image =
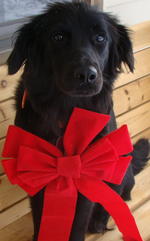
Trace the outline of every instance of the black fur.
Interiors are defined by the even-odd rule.
[[[115,129],[116,127],[115,118],[113,112],[112,95],[113,83],[121,69],[122,62],[133,72],[134,64],[132,50],[132,46],[127,28],[119,23],[117,19],[110,15],[98,11],[83,3],[57,3],[49,6],[44,13],[34,18],[19,30],[14,48],[8,60],[8,66],[9,74],[15,74],[24,64],[24,70],[20,82],[16,91],[16,107],[17,111],[16,115],[15,124],[20,127],[55,144],[58,137],[63,135],[65,127],[72,110],[75,106],[102,113],[111,115],[112,119],[110,123],[99,136],[99,137]],[[107,222],[109,216],[101,206],[93,204],[79,193],[76,213],[70,237],[70,241],[83,241],[88,227],[91,232],[100,232],[105,230]],[[34,224],[34,241],[37,240],[43,203],[43,196],[44,190],[31,198]],[[126,199],[130,199],[130,192],[134,184],[134,179],[132,167],[130,166],[121,186],[110,185]],[[21,108],[22,97],[25,89],[27,89],[28,95],[24,109]],[[59,123],[63,126],[61,129]]]

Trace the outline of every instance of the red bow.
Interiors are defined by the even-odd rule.
[[[3,156],[8,158],[3,161],[3,165],[8,176],[11,182],[20,186],[30,195],[34,195],[45,187],[44,204],[42,217],[38,241],[45,241],[49,240],[58,241],[68,241],[76,208],[77,194],[80,192],[89,199],[94,202],[101,203],[114,219],[119,229],[123,233],[124,241],[143,241],[136,226],[134,219],[128,207],[117,193],[102,181],[102,180],[117,184],[121,183],[131,160],[131,156],[122,156],[132,151],[132,147],[128,133],[127,126],[123,126],[119,129],[91,144],[90,143],[98,133],[102,130],[109,120],[109,116],[93,112],[78,108],[75,108],[68,123],[63,139],[64,154],[55,146],[38,137],[15,126],[10,126],[8,132],[3,153]]]

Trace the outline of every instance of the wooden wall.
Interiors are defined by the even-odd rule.
[[[150,33],[149,35],[150,29],[150,22],[146,22],[141,24],[135,25],[132,29],[134,30],[134,34],[132,35],[134,47],[135,67],[134,75],[133,73],[125,74],[121,74],[119,78],[116,82],[114,93],[114,106],[117,119],[118,126],[122,125],[123,123],[127,123],[129,127],[130,133],[134,141],[141,137],[146,137],[150,138]]]
[[[146,137],[150,139],[150,33],[150,22],[147,22],[140,24],[133,27],[134,32],[133,37],[135,61],[136,65],[134,74],[121,74],[116,83],[113,97],[114,101],[114,105],[118,126],[122,125],[124,123],[128,124],[131,136],[134,142],[142,137]],[[3,172],[1,165],[0,166],[0,235],[3,234],[3,241],[7,241],[12,240],[17,241],[17,239],[6,238],[8,235],[7,231],[3,231],[8,228],[11,235],[13,229],[9,229],[9,224],[13,225],[12,223],[22,217],[28,220],[29,216],[23,216],[30,212],[29,202],[25,193],[19,187],[11,185]],[[16,84],[21,73],[8,77],[6,65],[0,67],[0,154],[4,142],[7,128],[9,124],[13,123],[15,112],[13,106],[13,95]],[[140,190],[145,188],[144,194],[141,190],[135,196],[134,204],[138,195],[139,203],[142,198],[142,195],[148,195],[147,198],[150,197],[150,193],[146,185],[139,188]],[[147,177],[147,186],[150,179],[147,168],[145,179]],[[104,240],[111,240],[110,238]],[[21,239],[26,241],[28,239]],[[16,224],[16,225],[18,229],[18,224]]]

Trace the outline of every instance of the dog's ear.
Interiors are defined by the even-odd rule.
[[[26,61],[28,57],[31,47],[32,49],[33,37],[33,33],[32,28],[30,23],[29,23],[25,25],[17,32],[17,38],[13,49],[7,61],[8,69],[8,74],[15,74]]]
[[[128,29],[123,25],[117,24],[116,27],[117,27],[118,37],[118,41],[117,45],[118,55],[120,62],[123,62],[126,66],[127,65],[130,71],[133,72],[134,68],[134,63],[133,50],[132,43],[130,39],[130,33]],[[119,71],[121,68],[120,63],[119,64]]]
[[[128,68],[132,73],[134,69],[134,61],[132,43],[130,37],[130,31],[123,25],[121,25],[117,19],[111,15],[107,14],[104,14],[104,18],[106,22],[110,37],[110,49],[109,54],[110,52],[109,61],[109,68],[112,68],[112,73],[116,72],[121,72],[121,67],[123,62]]]

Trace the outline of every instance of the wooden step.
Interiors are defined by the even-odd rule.
[[[5,65],[1,66],[0,67],[0,101],[2,101],[11,97],[14,96],[15,87],[16,87],[18,79],[19,79],[21,74],[22,70],[18,71],[15,75],[8,75],[7,70],[7,66]]]
[[[8,100],[4,102],[0,103],[0,124],[4,122],[6,120],[13,118],[15,113],[14,102],[14,101],[15,100],[12,99]]]
[[[137,24],[132,27],[131,26],[132,31],[133,31],[131,35],[133,43],[135,53],[136,52],[137,52],[146,48],[150,47],[150,21],[146,21],[148,22],[143,22],[139,24]]]
[[[141,132],[150,127],[150,102],[144,104],[143,105],[136,108],[126,113],[125,114],[118,117],[117,120],[118,127],[124,124],[127,124],[128,126],[131,137],[135,136],[136,135]]]
[[[0,229],[0,240],[3,241],[32,241],[33,227],[31,213],[28,214],[19,219],[13,223],[12,223],[5,228],[4,227],[1,231]]]
[[[1,139],[0,142],[0,159],[1,157],[2,151],[5,139]],[[4,172],[3,169],[2,165],[1,164],[1,158],[0,161],[0,175]]]
[[[7,129],[9,125],[14,123],[15,114],[14,103],[14,99],[11,99],[4,102],[1,102],[0,105],[0,138],[2,138],[6,135]]]
[[[28,195],[17,185],[12,185],[6,176],[7,175],[2,175],[4,176],[0,177],[1,182],[0,185],[0,212],[21,200],[25,198]]]
[[[7,209],[3,212],[0,213],[0,230],[17,220],[23,216],[30,212],[30,206],[28,198],[21,201],[22,202],[17,203],[8,209]]]
[[[6,136],[7,130],[9,125],[12,125],[14,122],[15,114],[13,117],[4,121],[0,123],[0,139]]]
[[[121,86],[131,82],[137,79],[147,75],[150,74],[150,60],[149,62],[150,56],[150,48],[147,48],[147,49],[137,52],[134,57],[135,57],[135,68],[134,73],[127,73],[127,72],[124,68],[124,73],[120,74],[118,78],[115,83],[115,88],[117,88]]]
[[[141,78],[133,82],[116,89],[115,89],[113,93],[114,109],[116,116],[120,115],[132,109],[149,101],[150,99],[150,75],[147,76],[142,78]]]
[[[145,130],[137,134],[137,135],[132,138],[132,142],[135,143],[140,139],[143,138],[149,139],[150,141],[150,128],[149,128]]]

